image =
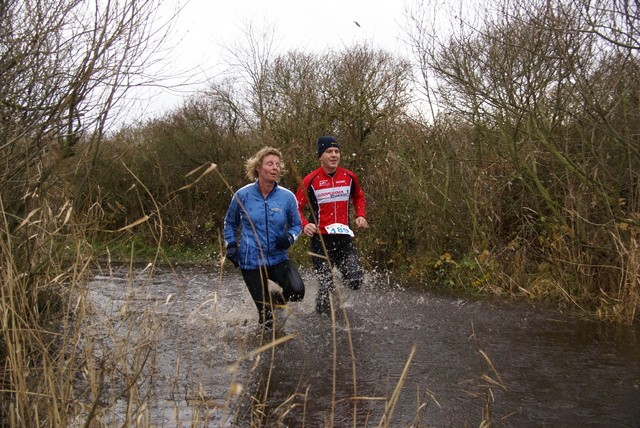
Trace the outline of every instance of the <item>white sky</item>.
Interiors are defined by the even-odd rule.
[[[405,10],[405,0],[327,0],[315,1],[293,0],[167,0],[168,9],[184,6],[178,18],[170,43],[176,46],[175,52],[165,59],[171,64],[171,74],[186,70],[185,77],[192,84],[183,89],[193,90],[204,87],[203,82],[221,72],[223,46],[244,42],[247,21],[261,29],[273,26],[275,33],[275,42],[279,52],[297,49],[304,51],[324,51],[329,48],[339,49],[357,42],[367,42],[371,45],[393,51],[404,50],[400,41]],[[146,90],[146,94],[138,95],[139,117],[153,117],[181,104],[189,92],[156,88]]]
[[[401,20],[404,8],[402,0],[330,0],[314,1],[292,0],[190,0],[180,18],[181,27],[190,29],[189,38],[196,42],[204,42],[203,47],[223,41],[226,37],[240,34],[244,21],[252,20],[258,23],[265,21],[275,25],[277,34],[281,36],[286,47],[296,47],[304,49],[322,49],[328,46],[350,45],[353,41],[366,40],[389,44],[397,32],[397,23]],[[358,22],[362,27],[357,26],[354,21]]]

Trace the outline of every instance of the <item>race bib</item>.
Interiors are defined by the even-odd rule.
[[[335,223],[325,227],[325,231],[326,230],[328,234],[342,234],[349,235],[354,238],[354,234],[353,232],[349,227],[349,226],[339,223]]]

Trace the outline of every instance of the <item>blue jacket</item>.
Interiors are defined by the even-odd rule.
[[[302,230],[301,221],[295,196],[290,190],[280,186],[276,183],[274,188],[264,199],[259,189],[257,180],[238,190],[234,195],[227,212],[224,223],[224,237],[227,245],[238,241],[238,232],[240,228],[240,242],[238,248],[238,260],[241,269],[257,269],[261,266],[269,267],[288,259],[287,250],[276,250],[275,245],[277,238],[289,232],[296,240]]]

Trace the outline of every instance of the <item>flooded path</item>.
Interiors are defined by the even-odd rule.
[[[314,313],[316,282],[312,275],[302,274],[308,290],[304,301],[278,310],[275,334],[263,336],[256,322],[258,314],[237,270],[221,273],[211,268],[190,267],[150,270],[105,269],[95,274],[88,287],[101,316],[113,320],[112,327],[124,347],[146,345],[152,354],[145,359],[151,367],[140,380],[148,394],[149,423],[154,426],[225,426],[444,427],[479,426],[483,420],[491,420],[495,426],[524,427],[588,426],[593,427],[640,427],[640,329],[574,319],[521,304],[489,300],[474,301],[397,286],[386,278],[370,276],[361,291],[341,288],[334,320]]]

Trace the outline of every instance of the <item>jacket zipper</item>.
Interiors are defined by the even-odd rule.
[[[334,204],[333,212],[334,216],[334,220],[333,223],[336,223],[337,221],[337,203],[334,199],[333,205]],[[333,176],[330,176],[332,183],[332,189],[335,189],[335,182],[334,178],[336,174],[334,172]],[[336,172],[337,174],[337,171]]]
[[[268,194],[266,199],[265,197],[264,200],[264,205],[265,225],[266,237],[266,241],[265,245],[267,246],[266,250],[266,254],[267,253],[265,262],[268,266],[269,262],[270,250],[269,226],[268,219],[267,206],[267,202]]]

